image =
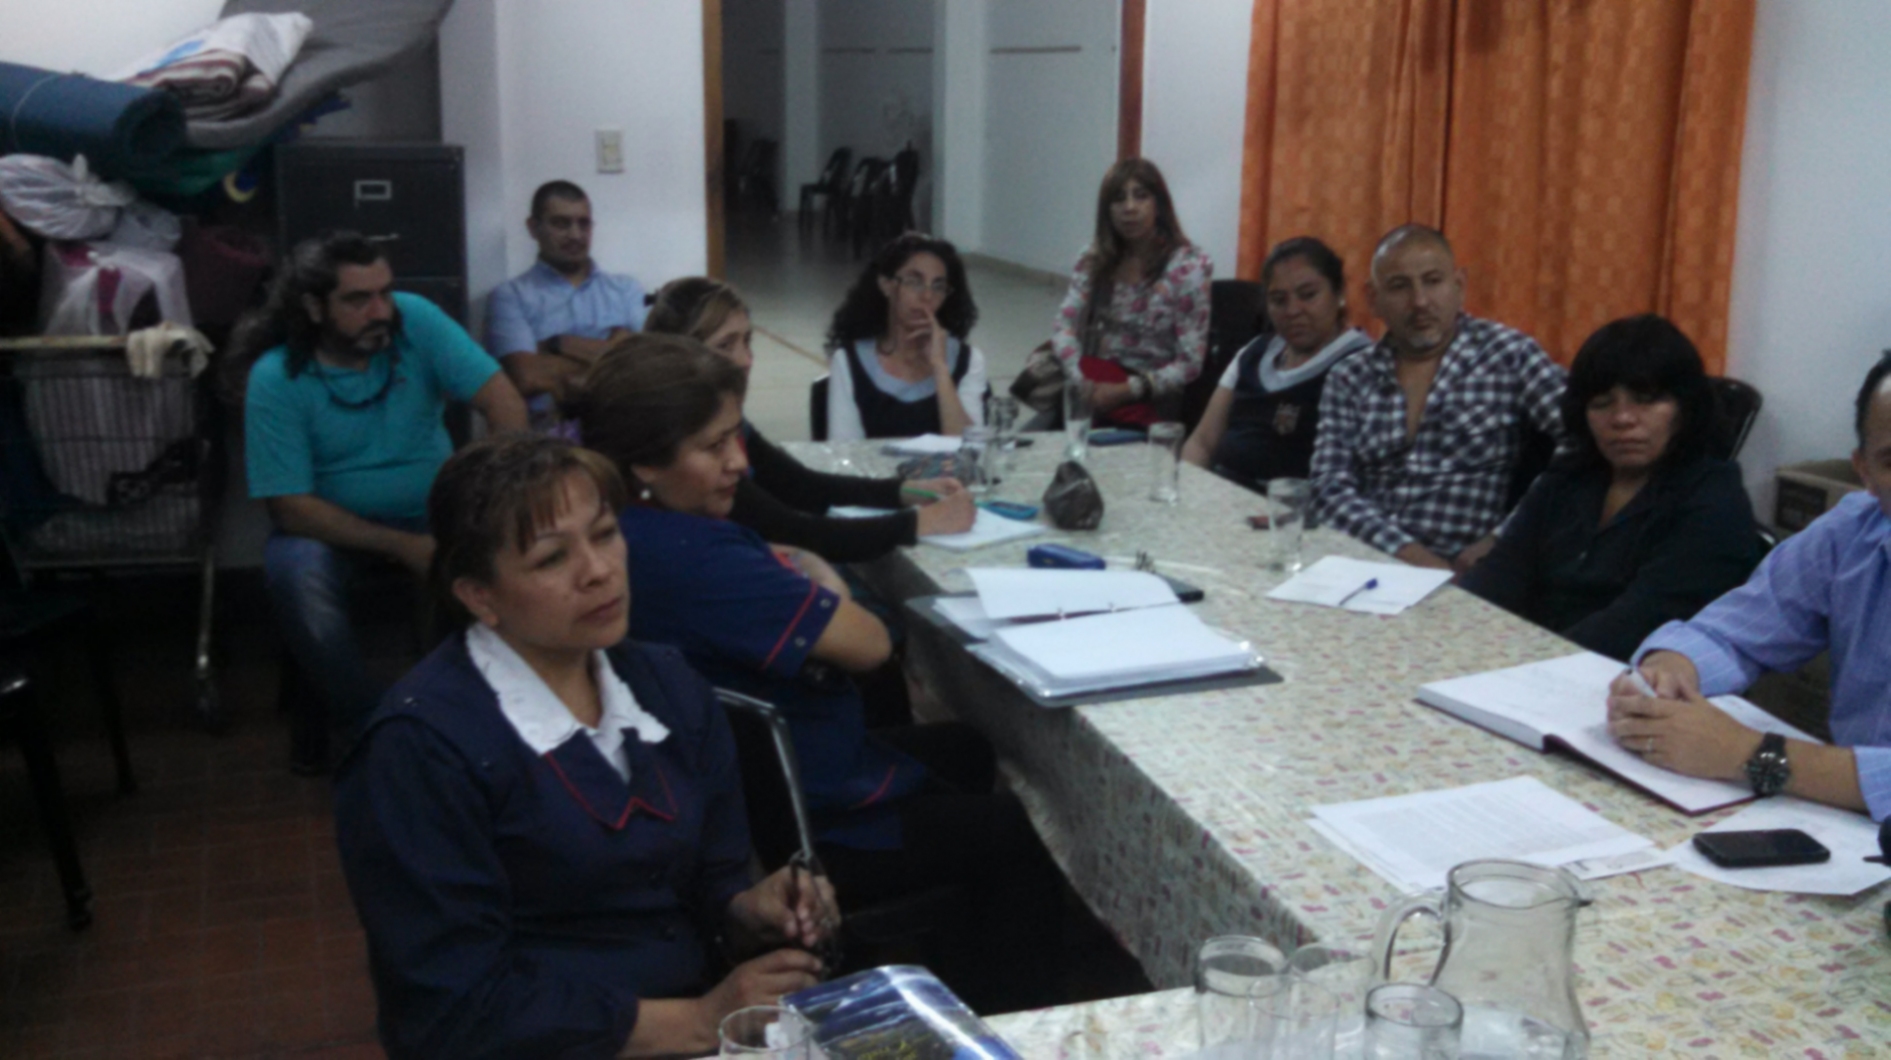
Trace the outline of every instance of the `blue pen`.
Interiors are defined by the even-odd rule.
[[[1345,595],[1335,606],[1342,608],[1355,597],[1360,594],[1377,588],[1379,584],[1378,579],[1372,578],[1360,587]]]

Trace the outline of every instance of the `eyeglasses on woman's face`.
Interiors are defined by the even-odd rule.
[[[896,281],[903,290],[913,295],[929,295],[942,300],[948,298],[954,291],[950,283],[942,279],[929,281],[927,277],[911,272],[903,272],[896,277]]]

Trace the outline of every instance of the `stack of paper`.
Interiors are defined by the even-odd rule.
[[[1552,660],[1437,682],[1420,687],[1419,701],[1540,751],[1558,744],[1687,813],[1699,813],[1753,798],[1748,785],[1685,776],[1656,766],[1620,746],[1607,730],[1607,700],[1610,683],[1625,670],[1621,663],[1593,653],[1582,653]],[[1820,742],[1735,695],[1712,698],[1712,704],[1750,728],[1815,743]]]
[[[1879,853],[1878,825],[1862,813],[1831,807],[1783,795],[1753,805],[1709,828],[1708,832],[1793,828],[1805,831],[1831,851],[1831,860],[1817,864],[1729,869],[1715,865],[1696,850],[1690,840],[1669,851],[1675,865],[1698,876],[1752,890],[1844,896],[1853,895],[1891,879],[1891,866],[1863,860]]]
[[[925,434],[918,437],[888,441],[880,448],[883,454],[894,456],[923,456],[945,454],[956,454],[962,446],[962,438],[935,434]]]
[[[1337,556],[1328,556],[1315,563],[1267,594],[1269,599],[1319,604],[1364,613],[1396,615],[1421,600],[1453,577],[1452,571],[1415,567],[1400,563],[1371,562]]]
[[[1045,699],[1182,680],[1257,668],[1261,661],[1251,647],[1211,630],[1185,607],[1179,604],[1097,614],[1065,620],[1003,626],[994,630],[990,640],[968,650]]]
[[[939,534],[920,537],[920,542],[954,551],[965,551],[1043,533],[1047,527],[1038,522],[1009,519],[981,508],[976,510],[975,523],[971,530],[955,534]],[[893,514],[890,510],[847,506],[836,506],[828,510],[828,516],[839,518],[869,518]]]
[[[1566,867],[1588,879],[1665,864],[1666,859],[1649,840],[1622,829],[1532,777],[1517,777],[1452,789],[1313,807],[1312,829],[1404,892],[1444,887],[1449,869],[1465,861],[1496,858]]]
[[[944,596],[933,599],[934,610],[975,640],[985,640],[1005,625],[1180,603],[1171,585],[1159,576],[1139,571],[1101,571],[1025,568],[973,568],[966,571],[977,593],[973,596]]]

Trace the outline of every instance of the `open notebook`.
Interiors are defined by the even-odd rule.
[[[997,627],[987,641],[968,647],[972,653],[1040,697],[1050,699],[1084,693],[1166,683],[1219,674],[1259,669],[1262,661],[1252,647],[1208,628],[1185,606],[1178,604],[1102,613],[1061,620]]]
[[[1691,815],[1753,799],[1752,789],[1744,784],[1688,777],[1650,764],[1618,744],[1607,730],[1607,698],[1610,683],[1625,670],[1621,663],[1590,652],[1427,684],[1419,689],[1419,701],[1541,752],[1556,744]],[[1821,742],[1737,696],[1719,696],[1710,701],[1743,724],[1763,732],[1777,732],[1794,739]]]

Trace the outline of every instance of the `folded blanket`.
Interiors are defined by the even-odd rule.
[[[293,14],[243,14],[223,19],[141,60],[114,79],[138,86],[164,90],[178,97],[189,120],[225,120],[261,108],[273,98],[285,70],[294,60],[314,25],[306,15]]]

